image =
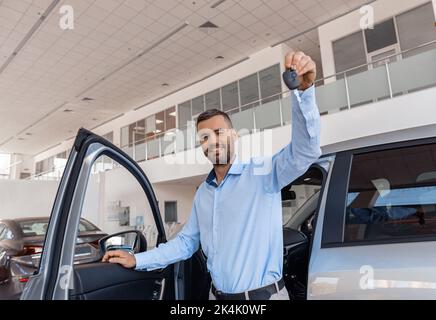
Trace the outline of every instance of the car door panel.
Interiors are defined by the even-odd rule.
[[[308,299],[436,299],[436,275],[434,268],[436,257],[433,253],[436,240],[436,233],[432,223],[436,216],[434,192],[436,188],[436,164],[430,155],[436,152],[436,140],[432,138],[352,150],[339,153],[335,157],[333,168],[327,179],[327,194],[322,198],[309,265]],[[422,207],[414,213],[401,216],[395,208],[415,209]],[[370,200],[358,196],[362,193],[370,193]]]
[[[130,298],[135,291],[138,298],[152,297],[155,287],[150,283],[157,281],[173,282],[171,272],[158,273],[154,272],[137,272],[97,263],[86,266],[74,266],[74,251],[83,202],[92,165],[98,157],[104,155],[110,157],[127,170],[138,182],[149,203],[158,233],[156,245],[166,241],[165,232],[156,197],[150,182],[138,164],[125,153],[108,141],[84,129],[80,129],[77,136],[66,166],[55,200],[46,236],[39,272],[30,278],[28,284],[23,292],[22,299],[57,299],[66,300],[70,298],[70,292],[77,298],[118,298],[127,296],[126,290],[122,290],[118,288],[132,288]],[[168,286],[167,295],[162,297],[174,296],[174,286]],[[70,280],[75,277],[79,281],[77,289],[70,288],[76,283]],[[114,280],[114,275],[105,270],[118,270],[115,274],[118,279]],[[147,293],[138,291],[138,286],[146,289]],[[137,279],[139,284],[134,284],[133,279]],[[99,269],[104,276],[99,276]],[[168,266],[170,270],[174,266]]]
[[[371,299],[436,299],[436,274],[433,269],[436,262],[436,256],[424,253],[434,251],[435,242],[420,242],[396,244],[356,246],[321,249],[312,262],[310,273],[308,299],[362,299],[366,300]]]
[[[174,299],[173,292],[173,267],[168,267],[162,270],[145,272],[126,269],[119,265],[107,263],[99,262],[95,263],[74,266],[74,286],[70,294],[70,299],[77,300],[106,300],[110,299],[125,300],[145,300]]]

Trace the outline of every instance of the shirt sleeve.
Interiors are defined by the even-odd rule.
[[[320,141],[320,116],[315,97],[315,89],[313,85],[304,91],[295,90],[291,93],[292,109],[291,142],[277,153],[270,159],[269,173],[266,176],[265,186],[268,192],[278,192],[284,187],[306,172],[310,166],[321,156]]]
[[[175,238],[165,243],[161,243],[158,247],[146,252],[135,254],[136,264],[135,270],[140,270],[149,271],[162,268],[179,261],[188,259],[199,249],[199,228],[195,201],[188,221]]]

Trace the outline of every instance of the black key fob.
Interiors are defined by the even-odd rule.
[[[291,69],[287,69],[284,73],[283,71],[283,79],[286,85],[290,90],[294,90],[298,88],[300,86],[300,82],[298,78],[298,76],[295,70]]]

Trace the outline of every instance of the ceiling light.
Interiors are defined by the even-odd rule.
[[[161,130],[157,129],[152,132],[156,134],[162,132]]]
[[[160,124],[164,122],[163,121],[158,119],[156,119],[156,124]]]
[[[209,21],[206,22],[199,26],[199,28],[217,28],[219,27],[215,24]]]
[[[217,25],[209,21],[206,22],[199,26],[199,29],[204,32],[208,34],[211,34],[217,31],[218,27]]]
[[[170,113],[169,112],[169,116],[177,117],[176,116],[176,112],[174,111]]]
[[[211,6],[212,9],[214,9],[218,7],[220,5],[226,1],[227,0],[220,0],[218,1]]]

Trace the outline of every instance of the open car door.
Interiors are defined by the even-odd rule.
[[[166,236],[155,194],[149,181],[139,165],[121,150],[106,140],[84,129],[80,129],[70,155],[54,202],[38,272],[30,278],[20,299],[30,299],[34,300],[53,299],[65,300],[72,299],[172,299],[176,298],[174,280],[175,266],[171,265],[164,269],[144,272],[126,269],[119,265],[101,262],[102,252],[84,264],[82,258],[87,256],[84,244],[78,245],[77,240],[80,219],[84,209],[84,202],[93,190],[88,185],[91,181],[92,170],[95,162],[102,157],[117,162],[117,169],[112,171],[118,171],[120,166],[137,186],[151,212],[150,222],[155,224],[156,245],[166,241]],[[101,207],[107,208],[106,203],[103,207],[100,200],[100,218],[107,220],[107,216],[102,214]],[[137,250],[146,250],[146,245],[141,244]],[[124,230],[133,228],[127,223]],[[122,225],[122,221],[117,221],[116,225]],[[79,247],[83,252],[78,252]],[[111,225],[115,223],[110,221]]]

